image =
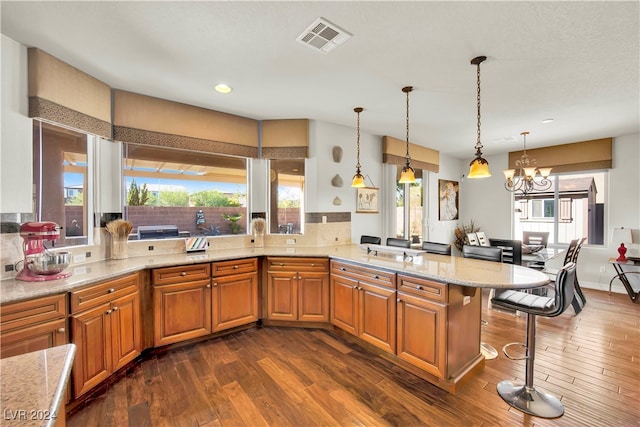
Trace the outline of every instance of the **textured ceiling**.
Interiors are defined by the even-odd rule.
[[[41,49],[116,88],[258,119],[310,118],[355,128],[354,107],[362,106],[361,127],[367,133],[405,138],[405,97],[402,86],[415,86],[410,98],[410,140],[460,158],[472,158],[476,139],[476,69],[469,60],[482,54],[489,58],[481,65],[482,141],[486,155],[521,149],[520,131],[529,130],[528,148],[635,133],[639,131],[640,85],[639,2],[585,2],[581,1],[493,2],[422,1],[402,2],[246,2],[182,1],[172,2],[73,2],[1,1],[1,32],[13,40]],[[321,16],[354,35],[351,39],[326,55],[296,41],[301,32]],[[229,96],[213,92],[213,86],[222,80],[235,88]],[[555,119],[551,124],[541,123],[547,117]]]

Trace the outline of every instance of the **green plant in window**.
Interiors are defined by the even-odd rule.
[[[222,217],[226,220],[230,221],[231,234],[237,234],[239,233],[241,229],[241,224],[240,226],[239,221],[242,217],[243,216],[239,213],[235,214],[222,214]]]
[[[139,189],[134,179],[132,182],[127,193],[127,206],[144,206],[149,199],[149,195],[148,188],[145,182]]]

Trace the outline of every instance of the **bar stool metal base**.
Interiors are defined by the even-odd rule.
[[[500,396],[510,405],[528,414],[543,418],[557,418],[563,415],[564,411],[564,407],[558,398],[550,394],[538,391],[533,387],[528,387],[525,385],[515,385],[510,381],[501,381],[497,386],[497,390]]]
[[[498,357],[498,351],[492,346],[491,345],[484,342],[481,342],[480,347],[481,352],[485,358],[486,360],[490,360],[495,359]]]

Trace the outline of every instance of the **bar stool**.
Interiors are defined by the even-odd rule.
[[[526,346],[522,343],[508,343],[503,348],[503,352],[507,358],[514,360],[526,359],[526,382],[522,385],[514,385],[511,381],[505,380],[498,383],[497,390],[500,396],[510,405],[528,414],[544,418],[556,418],[562,416],[564,412],[564,408],[560,400],[553,395],[536,390],[533,384],[534,372],[536,321],[536,316],[555,317],[563,313],[570,305],[574,297],[575,263],[569,262],[559,271],[555,285],[555,293],[554,297],[537,296],[526,292],[507,290],[499,293],[492,300],[493,304],[527,313],[527,321]],[[507,352],[507,348],[514,345],[525,346],[526,352],[524,357],[514,357]]]
[[[440,243],[434,242],[426,241],[422,243],[422,250],[426,251],[427,253],[431,253],[451,256],[451,245],[449,244]]]

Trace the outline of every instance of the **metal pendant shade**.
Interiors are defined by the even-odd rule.
[[[477,66],[477,141],[475,147],[476,150],[475,157],[470,163],[470,167],[468,175],[468,178],[479,178],[490,177],[491,175],[488,161],[482,157],[482,148],[480,128],[481,124],[481,116],[480,109],[481,105],[480,100],[480,65],[486,58],[486,56],[480,56],[471,60],[471,64]]]

